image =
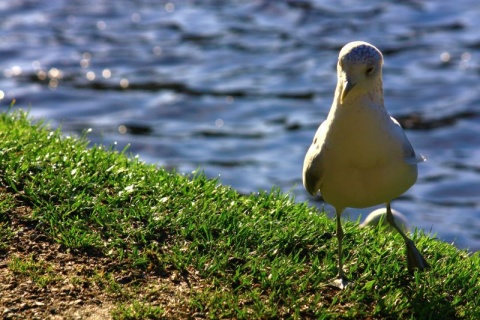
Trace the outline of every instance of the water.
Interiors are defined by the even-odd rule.
[[[480,4],[477,0],[439,1],[338,1],[291,0],[287,1],[158,1],[151,0],[29,1],[17,0],[0,3],[0,91],[0,108],[5,110],[14,98],[18,107],[29,108],[32,116],[45,118],[55,127],[61,125],[65,134],[78,134],[88,128],[93,129],[89,136],[91,142],[110,145],[116,142],[119,150],[130,144],[130,151],[146,161],[188,173],[200,167],[209,176],[246,194],[277,186],[301,200],[322,207],[322,202],[307,196],[301,184],[303,157],[317,127],[329,110],[336,79],[335,66],[339,49],[350,40],[365,40],[375,45],[385,54],[384,81],[387,109],[408,129],[407,134],[416,150],[429,160],[420,166],[418,183],[393,203],[393,207],[405,214],[411,225],[436,234],[441,239],[472,251],[480,250],[480,36]],[[345,215],[354,220],[373,209],[352,210]]]

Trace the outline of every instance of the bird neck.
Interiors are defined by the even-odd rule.
[[[381,78],[376,81],[376,82],[375,86],[368,91],[367,94],[370,101],[375,105],[384,107],[384,103],[383,86],[382,80]]]
[[[341,95],[342,91],[343,93],[342,83],[338,83],[336,93],[334,99],[334,105],[338,107],[347,107],[353,105],[368,105],[375,106],[380,108],[384,108],[383,87],[382,79],[380,77],[374,84],[370,84],[367,86],[362,86],[362,84],[359,84],[354,88],[352,90],[342,102]]]

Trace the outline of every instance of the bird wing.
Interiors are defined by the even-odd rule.
[[[393,123],[395,128],[395,132],[403,142],[402,147],[405,160],[408,164],[415,165],[420,162],[422,162],[426,160],[426,158],[422,155],[416,155],[416,154],[407,137],[404,131],[399,123],[395,118],[391,117],[390,117]]]
[[[311,195],[315,195],[320,189],[323,177],[323,160],[322,151],[325,147],[325,137],[327,130],[327,123],[325,120],[319,127],[315,135],[312,143],[309,148],[307,152],[304,160],[303,173],[303,184],[305,188]]]

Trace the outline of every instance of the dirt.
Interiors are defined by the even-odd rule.
[[[132,305],[132,301],[144,302],[151,306],[159,306],[163,311],[162,318],[194,318],[199,315],[189,308],[186,302],[190,294],[201,288],[200,280],[194,270],[181,274],[174,270],[157,274],[152,271],[139,271],[101,255],[82,252],[73,252],[63,247],[39,230],[38,223],[30,221],[31,209],[27,206],[18,206],[8,213],[8,224],[13,232],[9,239],[0,239],[0,318],[5,319],[111,319],[117,309]],[[19,270],[14,266],[16,261],[28,261],[32,267],[27,270]]]

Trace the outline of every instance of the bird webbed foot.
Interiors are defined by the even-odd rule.
[[[430,266],[423,256],[418,250],[415,245],[413,241],[409,239],[405,239],[405,242],[407,254],[407,261],[408,269],[411,271],[418,269],[419,271],[423,271],[429,268]]]
[[[340,275],[330,281],[329,284],[334,287],[338,288],[342,290],[353,284],[353,282],[351,281],[343,275]]]

